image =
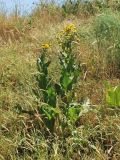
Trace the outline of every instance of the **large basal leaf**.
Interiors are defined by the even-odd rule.
[[[50,120],[56,117],[56,114],[57,116],[60,112],[58,109],[53,107],[49,105],[44,105],[41,107],[42,115],[43,115],[47,118],[46,119]]]
[[[64,73],[63,74],[60,80],[61,85],[65,90],[66,92],[68,89],[72,89],[72,85],[73,79],[75,77],[68,75],[70,74]]]
[[[108,86],[110,87],[107,89],[106,97],[106,101],[108,104],[109,105],[115,107],[120,107],[120,85],[119,85],[115,87]]]
[[[47,103],[52,106],[56,107],[56,94],[55,89],[51,86],[49,86],[47,90],[46,89],[48,102]]]
[[[77,122],[75,121],[79,118],[79,114],[80,110],[78,105],[78,107],[73,107],[75,106],[71,107],[68,109],[68,116],[70,120],[72,123]]]

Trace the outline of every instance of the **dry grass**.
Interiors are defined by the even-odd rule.
[[[107,105],[103,107],[104,103],[105,90],[103,82],[105,79],[114,85],[119,84],[120,80],[115,75],[111,76],[109,70],[97,51],[93,46],[93,40],[89,41],[90,37],[85,35],[89,33],[93,18],[93,17],[82,20],[74,16],[63,18],[60,8],[57,8],[53,6],[49,6],[49,8],[45,7],[41,10],[40,8],[36,9],[30,16],[24,17],[16,17],[12,16],[8,18],[1,16],[0,19],[0,116],[0,160],[42,160],[46,159],[57,160],[94,160],[120,160],[120,129],[119,125],[120,121],[119,118],[120,116],[119,109],[110,109]],[[87,96],[95,106],[95,110],[87,113],[82,116],[77,123],[78,127],[76,130],[78,137],[69,137],[65,139],[57,136],[54,140],[53,147],[50,151],[48,140],[45,139],[42,130],[43,125],[39,116],[30,116],[26,113],[22,115],[17,112],[20,105],[23,109],[30,110],[36,109],[40,102],[36,98],[33,92],[33,89],[37,89],[34,75],[37,73],[36,64],[36,60],[39,54],[41,43],[48,42],[52,43],[52,50],[49,56],[52,61],[52,65],[50,67],[50,72],[56,81],[59,73],[59,68],[57,64],[58,52],[58,47],[56,39],[56,35],[63,27],[63,26],[70,22],[75,23],[79,31],[79,40],[77,43],[76,51],[78,59],[84,66],[83,71],[84,69],[82,80],[78,82],[78,85],[76,91],[79,101],[83,101]],[[35,129],[38,124],[40,129]]]

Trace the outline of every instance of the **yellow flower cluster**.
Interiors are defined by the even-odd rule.
[[[71,42],[75,39],[77,31],[76,26],[73,24],[69,24],[66,26],[65,27],[58,35],[57,38],[60,45],[62,44],[62,45],[66,43],[71,41]]]
[[[50,48],[50,44],[46,43],[41,45],[43,46],[40,48],[45,49],[49,49]]]
[[[65,33],[76,32],[76,28],[74,24],[68,24],[64,29],[64,31]]]

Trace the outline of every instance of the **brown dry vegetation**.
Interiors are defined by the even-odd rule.
[[[31,15],[25,17],[15,16],[8,17],[2,16],[0,18],[0,160],[45,160],[49,159],[54,160],[107,160],[120,160],[120,112],[119,108],[111,108],[106,104],[105,99],[106,90],[105,88],[104,81],[109,81],[114,86],[120,84],[120,74],[118,66],[114,63],[107,63],[106,57],[100,53],[100,48],[96,44],[95,36],[92,31],[92,28],[94,24],[94,19],[104,12],[99,10],[93,2],[93,6],[97,11],[94,15],[89,14],[89,11],[82,6],[85,13],[81,12],[76,15],[71,14],[64,17],[64,15],[61,8],[54,5],[46,5],[46,7],[40,8],[41,7],[36,8]],[[37,89],[36,82],[34,76],[37,72],[36,63],[37,58],[40,53],[40,48],[42,43],[50,42],[52,44],[52,48],[48,57],[53,61],[49,71],[55,81],[57,81],[59,73],[58,58],[58,46],[56,36],[67,23],[74,23],[78,30],[79,39],[77,42],[75,51],[77,54],[77,58],[83,65],[83,75],[77,85],[76,90],[77,100],[82,101],[89,97],[94,109],[94,112],[90,111],[83,115],[78,121],[76,125],[78,126],[76,130],[78,134],[74,141],[74,137],[67,137],[65,140],[59,137],[60,132],[58,131],[53,142],[53,147],[49,146],[49,140],[44,138],[44,130],[43,132],[44,125],[39,114],[32,115],[32,116],[26,113],[22,114],[19,114],[16,108],[20,106],[25,110],[36,110],[36,109],[40,102],[36,100],[33,89]],[[117,17],[118,13],[116,10],[117,6],[111,0],[109,3],[109,7],[113,11],[109,11]],[[38,130],[36,128],[36,123],[41,130],[37,136]],[[35,144],[38,139],[39,145]]]

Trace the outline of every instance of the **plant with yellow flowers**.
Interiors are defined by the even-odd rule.
[[[74,24],[69,24],[66,26],[65,27],[59,34],[58,37],[58,41],[62,48],[62,50],[67,50],[65,49],[70,50],[71,50],[72,46],[72,44],[74,41],[77,34],[76,28]]]
[[[47,44],[43,44],[41,48],[41,54],[37,61],[38,74],[36,78],[38,83],[39,88],[42,93],[43,98],[43,102],[41,106],[39,108],[39,112],[42,116],[45,123],[47,127],[52,133],[54,132],[54,128],[55,122],[59,114],[59,112],[61,116],[62,114],[63,120],[62,119],[58,122],[62,128],[62,130],[66,126],[68,126],[68,122],[75,123],[75,122],[79,116],[79,105],[77,106],[73,105],[75,99],[74,94],[74,87],[81,72],[81,70],[80,65],[76,63],[75,58],[76,60],[73,49],[73,45],[77,35],[77,31],[75,25],[73,24],[68,24],[64,29],[59,35],[58,38],[59,45],[61,49],[59,56],[59,62],[61,66],[61,70],[60,79],[58,83],[54,83],[49,75],[48,70],[49,64],[50,66],[51,61],[47,60],[47,56],[46,56],[51,45]]]
[[[60,46],[61,46],[61,51],[59,55],[59,59],[61,67],[61,72],[60,83],[62,90],[64,93],[65,94],[66,94],[73,89],[73,87],[76,82],[78,77],[79,77],[80,71],[80,65],[77,65],[75,59],[76,59],[73,51],[73,45],[75,40],[77,36],[77,33],[76,28],[74,24],[70,24],[66,26],[58,38]]]
[[[61,67],[61,72],[59,86],[59,94],[63,103],[63,105],[61,106],[63,114],[64,119],[63,123],[65,124],[64,126],[68,125],[68,123],[75,123],[75,122],[79,116],[79,112],[80,110],[79,105],[72,105],[77,103],[75,102],[74,104],[75,99],[74,92],[75,94],[74,87],[75,89],[75,85],[81,73],[81,68],[80,64],[77,64],[76,59],[73,48],[74,48],[74,43],[77,37],[77,30],[74,24],[68,24],[60,34],[58,37],[58,41],[61,47],[61,50],[59,56],[59,60]]]
[[[39,72],[38,73],[36,77],[36,79],[38,83],[39,88],[42,93],[43,101],[42,105],[38,108],[39,112],[42,116],[46,125],[50,130],[52,133],[54,129],[54,125],[56,114],[57,116],[56,105],[57,97],[54,86],[53,86],[51,78],[49,76],[48,72],[48,68],[51,62],[50,60],[47,60],[46,55],[48,52],[49,47],[50,49],[50,44],[43,44],[41,48],[41,54],[37,61],[37,67]],[[39,99],[39,94],[38,97]]]
[[[41,48],[44,50],[45,50],[49,49],[51,45],[47,43],[43,44],[42,44]]]

